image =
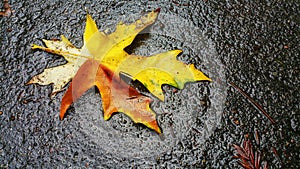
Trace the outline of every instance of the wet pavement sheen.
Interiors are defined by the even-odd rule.
[[[28,1],[9,1],[13,11],[12,17],[0,17],[0,94],[0,168],[145,168],[236,168],[240,167],[233,157],[234,151],[232,144],[240,144],[247,135],[256,149],[263,153],[262,160],[267,162],[270,168],[299,168],[300,148],[299,124],[300,114],[299,94],[300,32],[300,3],[289,1],[244,2],[216,1],[135,1],[131,2],[121,1],[78,1],[68,2],[56,0],[44,2],[28,0]],[[99,92],[92,88],[73,105],[63,122],[58,119],[61,98],[64,91],[52,99],[49,96],[52,86],[24,85],[30,78],[46,68],[66,63],[62,57],[39,51],[35,51],[30,48],[33,43],[42,45],[41,39],[58,39],[62,33],[79,48],[82,44],[82,35],[84,30],[86,10],[93,16],[100,30],[113,31],[114,27],[120,20],[130,23],[145,13],[157,8],[161,8],[161,12],[155,24],[139,35],[130,47],[126,48],[127,52],[147,56],[168,50],[181,49],[185,52],[177,58],[185,63],[192,64],[212,78],[213,82],[188,83],[183,90],[179,91],[170,86],[163,86],[166,98],[165,103],[155,100],[151,107],[157,112],[157,119],[165,135],[160,137],[142,125],[135,124],[126,116],[120,113],[115,115],[108,121],[104,121]],[[263,107],[276,122],[272,124],[254,105],[237,90],[227,83],[234,82]],[[255,142],[255,130],[259,133],[260,143]]]

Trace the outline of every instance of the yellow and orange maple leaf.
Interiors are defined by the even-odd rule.
[[[162,84],[168,84],[181,89],[183,88],[185,83],[204,80],[211,80],[192,65],[187,65],[177,60],[176,56],[183,51],[179,50],[173,50],[147,57],[134,55],[130,55],[123,49],[131,44],[137,34],[156,20],[159,10],[155,10],[147,14],[131,24],[118,23],[114,32],[108,35],[99,31],[95,22],[88,13],[87,20],[84,36],[84,45],[79,49],[75,47],[62,35],[62,41],[55,41],[43,40],[47,47],[33,45],[32,49],[41,49],[56,54],[62,55],[69,63],[47,69],[42,73],[33,77],[27,84],[37,83],[43,85],[54,83],[53,95],[57,92],[61,91],[66,84],[72,79],[72,83],[63,98],[60,113],[60,118],[63,118],[69,106],[75,101],[88,89],[93,86],[97,86],[100,91],[103,102],[104,118],[106,121],[115,112],[122,112],[129,116],[134,122],[143,124],[159,133],[161,132],[155,119],[155,113],[150,109],[149,105],[151,99],[138,93],[135,89],[131,87],[120,79],[119,74],[124,73],[134,80],[138,80],[155,96],[163,101],[164,97],[161,87]]]

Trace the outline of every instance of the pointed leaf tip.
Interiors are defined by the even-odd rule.
[[[38,47],[38,45],[34,44],[32,44],[31,47],[31,49],[37,49]]]
[[[88,42],[88,41],[94,34],[95,33],[99,31],[97,27],[96,23],[92,18],[92,16],[88,13],[87,12],[86,21],[86,25],[84,35],[84,41],[85,43]]]
[[[145,126],[153,130],[159,134],[161,134],[162,133],[160,127],[158,125],[156,120],[153,120],[153,121],[145,123],[144,124]]]

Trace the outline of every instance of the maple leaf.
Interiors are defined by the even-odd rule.
[[[104,120],[108,120],[114,112],[122,112],[129,116],[135,123],[141,123],[154,130],[158,133],[162,133],[156,121],[156,114],[150,109],[149,104],[153,101],[148,97],[144,96],[139,93],[138,92],[116,76],[115,76],[113,72],[106,67],[102,65],[98,62],[94,60],[87,60],[79,69],[73,79],[68,89],[63,97],[61,105],[60,118],[63,119],[68,108],[74,102],[81,96],[90,88],[95,85],[99,90],[101,95],[102,101],[102,105],[104,113]]]
[[[64,96],[62,100],[60,115],[62,120],[69,106],[81,96],[86,90],[95,85],[100,91],[103,102],[104,118],[106,121],[115,112],[122,112],[129,116],[135,123],[142,123],[159,133],[161,132],[155,119],[155,115],[149,107],[151,99],[138,93],[135,89],[119,79],[119,73],[125,73],[134,80],[138,80],[155,96],[161,100],[165,100],[163,94],[161,87],[162,84],[168,84],[181,89],[186,82],[191,82],[210,79],[192,65],[187,65],[177,60],[176,56],[183,51],[179,50],[174,50],[147,57],[142,56],[130,55],[124,51],[124,48],[131,44],[134,39],[139,32],[154,22],[158,16],[159,10],[155,10],[142,17],[131,24],[125,24],[120,22],[113,33],[107,34],[99,31],[95,22],[88,13],[84,36],[84,44],[80,49],[73,46],[68,39],[63,36],[61,41],[55,40],[43,40],[46,47],[35,45],[32,46],[33,49],[41,49],[48,52],[61,55],[67,60],[66,64],[46,69],[40,74],[33,77],[27,84],[37,83],[41,85],[55,84],[51,96],[62,90],[65,85],[73,78],[72,83]],[[118,83],[110,83],[106,85],[100,82],[118,81]],[[85,65],[90,65],[90,68]]]

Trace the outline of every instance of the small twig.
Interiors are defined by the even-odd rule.
[[[11,16],[12,12],[11,8],[8,2],[8,0],[4,0],[3,5],[3,10],[5,11],[0,11],[0,15],[4,16],[9,17]]]
[[[262,112],[264,116],[266,116],[272,124],[275,124],[276,123],[271,117],[262,107],[263,106],[261,106],[247,94],[239,87],[234,83],[233,82],[229,82],[229,84],[235,88],[245,97],[259,110],[261,111],[259,112]]]

